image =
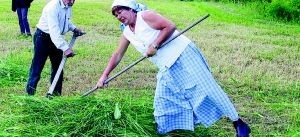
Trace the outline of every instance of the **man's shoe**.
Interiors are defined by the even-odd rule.
[[[240,119],[237,119],[239,120],[233,122],[234,127],[236,130],[236,136],[239,137],[249,137],[249,135],[251,132],[251,130],[249,126],[244,122]]]

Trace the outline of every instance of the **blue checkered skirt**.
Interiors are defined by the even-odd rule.
[[[163,71],[159,71],[157,75],[157,84],[154,101],[154,115],[157,126],[158,133],[163,134],[176,129],[181,129],[194,131],[194,126],[200,124],[208,127],[224,116],[228,117],[232,120],[238,119],[238,115],[233,105],[228,97],[215,80],[204,57],[199,49],[192,43],[190,43],[173,65],[168,69]]]

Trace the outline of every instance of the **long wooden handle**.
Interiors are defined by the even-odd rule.
[[[52,82],[50,87],[49,88],[48,93],[47,91],[46,97],[48,97],[52,95],[55,87],[57,83],[62,71],[65,64],[67,60],[67,56],[63,55],[63,56],[58,69]],[[75,41],[78,36],[81,36],[87,33],[84,32],[83,33],[77,34],[73,33],[73,35],[69,44],[69,48],[72,48],[74,45]]]
[[[190,29],[204,20],[210,16],[209,14],[208,14],[204,16],[195,22],[179,33],[173,37],[157,47],[159,48],[157,49],[161,48],[184,33]],[[140,62],[145,59],[147,58],[145,57],[141,57],[141,58],[131,64],[122,70],[106,80],[105,80],[104,84],[108,84],[108,82],[109,82],[126,71]],[[98,89],[97,87],[93,87],[92,89],[86,92],[82,95],[82,97],[86,96],[90,94]]]

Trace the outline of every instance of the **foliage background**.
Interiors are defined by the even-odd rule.
[[[291,22],[300,22],[300,0],[179,0],[182,1],[199,1],[197,2],[204,1],[209,1],[225,3],[232,3],[246,5],[256,9],[258,12],[266,17],[270,17],[276,20],[279,20]]]

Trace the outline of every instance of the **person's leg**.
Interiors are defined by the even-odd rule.
[[[218,119],[218,117],[223,115],[228,117],[235,123],[237,131],[237,137],[245,137],[249,136],[250,129],[246,123],[242,122],[234,106],[227,95],[218,84],[215,80],[209,69],[204,57],[199,49],[194,45],[190,45],[182,54],[182,68],[185,68],[185,71],[190,75],[187,83],[193,82],[197,83],[196,90],[197,92],[192,93],[193,89],[189,92],[191,95],[187,94],[187,98],[191,97],[190,101],[193,106],[195,113],[196,119],[199,119],[200,124],[207,123],[206,127],[209,126],[209,119],[214,121]],[[203,98],[202,102],[198,103],[201,98]],[[213,114],[217,116],[214,118]],[[199,62],[196,65],[195,62]],[[205,98],[202,97],[205,95]]]
[[[62,59],[63,53],[60,49],[58,49],[53,45],[49,48],[51,48],[50,53],[51,69],[51,77],[50,79],[51,85],[53,81],[60,64],[60,63]],[[58,80],[54,89],[53,95],[58,95],[58,96],[62,94],[62,89],[63,75],[63,71],[62,71],[60,76]]]
[[[26,35],[32,36],[31,35],[30,28],[27,17],[28,15],[28,8],[21,8],[22,21],[23,25]]]
[[[34,53],[33,57],[32,62],[29,73],[29,77],[26,88],[26,93],[27,91],[28,95],[34,95],[38,82],[40,79],[41,73],[47,59],[48,53],[47,42],[37,31],[34,36],[33,43],[34,41]]]
[[[229,117],[233,123],[234,127],[236,130],[236,136],[239,137],[249,137],[250,132],[251,132],[250,128],[246,123],[241,120],[233,104],[230,100],[226,93],[222,90],[220,86],[216,83],[215,86],[211,86],[214,88],[212,88],[216,93],[215,95],[210,97],[210,99],[218,105],[219,107],[227,117]]]
[[[155,121],[157,125],[157,130],[159,134],[167,134],[175,130],[185,130],[194,131],[194,127],[193,112],[192,108],[189,103],[184,97],[185,91],[181,83],[177,83],[181,81],[180,75],[176,75],[179,73],[171,73],[174,72],[179,72],[182,68],[178,65],[176,65],[181,63],[176,61],[173,66],[165,71],[160,71],[157,75],[157,82],[154,100],[154,113]]]
[[[21,34],[27,34],[25,32],[25,28],[23,24],[22,17],[22,8],[17,8],[17,12],[19,24]]]
[[[246,123],[241,120],[233,104],[230,100],[226,93],[222,90],[220,86],[216,83],[214,88],[212,88],[217,94],[214,95],[209,98],[219,106],[219,107],[227,117],[229,117],[233,123],[234,127],[236,130],[236,136],[239,137],[249,137],[250,132],[251,132],[250,128]]]
[[[213,76],[214,75],[208,75],[204,78],[206,79],[208,79],[204,81],[206,82],[202,82],[203,86],[205,86],[209,85],[209,90],[213,91],[213,92],[209,98],[218,106],[225,116],[229,117],[233,123],[234,127],[236,130],[236,136],[239,137],[249,137],[250,132],[251,132],[250,128],[246,123],[241,120],[236,109],[226,93],[223,90],[215,80]],[[196,49],[194,46],[194,50],[200,57],[201,58],[205,60],[204,57],[199,49]],[[211,79],[211,80],[207,80],[209,79]]]

